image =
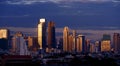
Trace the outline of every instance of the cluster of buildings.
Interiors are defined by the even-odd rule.
[[[41,18],[38,24],[37,30],[38,34],[37,32],[37,37],[30,36],[26,36],[21,32],[16,32],[15,34],[11,35],[10,34],[10,30],[8,29],[0,29],[0,51],[7,50],[9,50],[10,54],[17,55],[31,55],[38,54],[46,52],[48,53],[57,52],[69,52],[71,53],[76,52],[81,53],[85,53],[92,52],[90,53],[97,52],[95,53],[104,52],[108,52],[113,51],[117,53],[120,52],[120,33],[114,33],[113,36],[112,40],[113,39],[112,41],[111,39],[111,35],[107,34],[104,34],[102,39],[100,41],[90,42],[92,41],[88,39],[87,40],[85,36],[81,34],[77,34],[77,31],[75,30],[72,31],[72,33],[70,33],[69,29],[66,25],[66,27],[64,27],[63,32],[63,37],[61,38],[57,41],[56,38],[55,27],[55,23],[51,21],[49,23],[48,21],[48,26],[46,20],[43,18]]]

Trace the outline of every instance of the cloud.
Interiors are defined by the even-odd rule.
[[[19,5],[21,4],[26,5],[34,4],[35,3],[40,3],[38,2],[43,3],[44,3],[49,1],[41,0],[22,0],[10,1],[10,0],[5,2],[8,4]]]
[[[13,16],[0,16],[0,18],[10,18],[13,17],[11,18],[15,17],[13,18],[20,17],[29,17],[29,15],[18,15],[20,16],[16,15],[11,15]]]
[[[9,4],[18,5],[23,4],[24,5],[28,5],[36,3],[43,3],[50,2],[59,4],[61,3],[64,4],[62,3],[67,3],[80,2],[86,3],[87,2],[99,2],[97,3],[106,2],[120,2],[119,0],[7,0],[6,3]]]

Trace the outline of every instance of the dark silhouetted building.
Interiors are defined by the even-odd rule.
[[[51,49],[54,48],[52,49],[56,48],[56,43],[55,30],[55,26],[54,22],[50,21],[49,23],[48,21],[48,30],[47,41],[47,45],[48,49]]]
[[[118,33],[114,33],[113,38],[114,51],[116,52],[120,52],[120,34]]]

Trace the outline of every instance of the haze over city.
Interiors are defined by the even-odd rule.
[[[57,37],[61,37],[63,29],[64,26],[68,26],[71,30],[74,29],[78,31],[76,33],[85,35],[88,39],[92,39],[97,40],[101,39],[103,34],[111,34],[111,35],[115,32],[119,33],[120,31],[120,1],[118,0],[33,0],[35,1],[29,0],[1,0],[0,3],[0,27],[3,28],[9,28],[11,31],[12,32],[20,31],[30,35],[37,36],[36,33],[37,35],[36,27],[37,29],[37,23],[38,23],[40,18],[44,18],[48,21],[47,22],[51,21],[55,22]]]

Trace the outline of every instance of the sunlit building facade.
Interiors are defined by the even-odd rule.
[[[111,51],[111,41],[109,40],[104,40],[102,41],[101,42],[101,52],[104,52]]]
[[[69,38],[69,28],[68,27],[64,27],[63,32],[63,51],[67,52],[68,50]]]
[[[73,47],[72,51],[75,52],[76,50],[76,40],[77,42],[76,37],[76,30],[73,30]]]
[[[46,23],[44,18],[41,18],[38,25],[38,43],[40,47],[38,48],[41,49],[46,49]]]
[[[77,52],[85,52],[85,36],[83,35],[78,35],[77,40],[77,47],[76,48]]]
[[[73,52],[74,48],[73,37],[73,35],[69,35],[69,39],[67,40],[69,40],[68,47],[68,52]]]
[[[5,38],[3,39],[8,39],[8,38],[10,35],[9,30],[7,29],[0,29],[0,39]]]
[[[8,29],[0,29],[0,49],[4,50],[8,50],[8,49],[10,45],[10,33]]]
[[[111,51],[111,38],[109,34],[103,34],[103,37],[101,43],[101,52],[104,52]]]

